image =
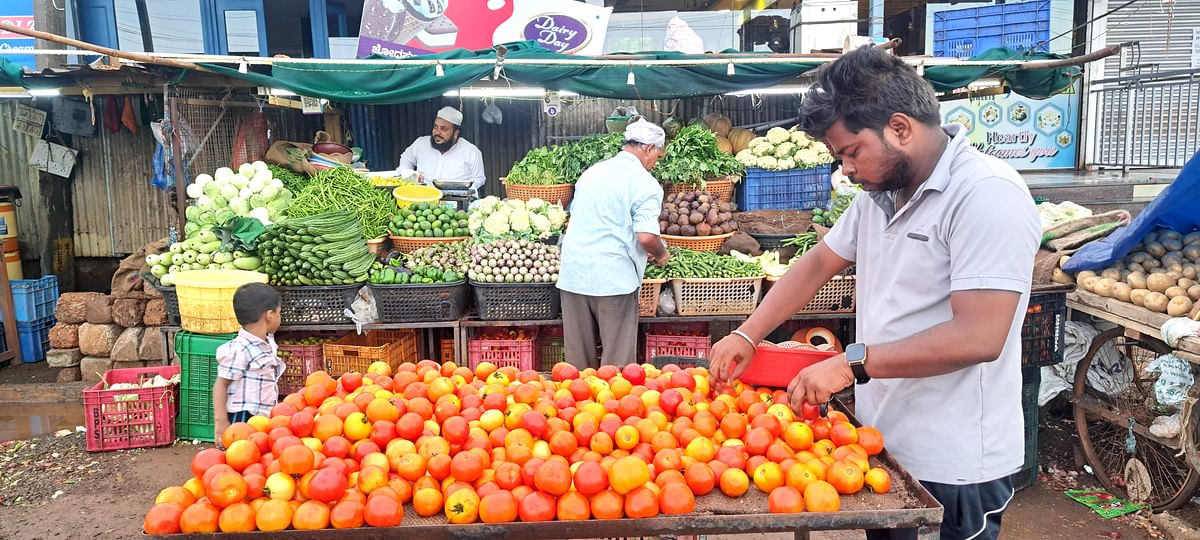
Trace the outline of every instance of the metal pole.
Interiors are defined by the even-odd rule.
[[[1134,115],[1134,108],[1136,89],[1136,85],[1130,85],[1128,89],[1125,116],[1125,129],[1123,145],[1122,171],[1127,173],[1130,169],[1130,163],[1133,141]]]

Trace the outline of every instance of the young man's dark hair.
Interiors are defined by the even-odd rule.
[[[267,311],[278,310],[281,304],[281,297],[275,289],[267,284],[257,283],[244,284],[237,289],[233,297],[234,310],[239,324],[246,325],[258,322]]]
[[[846,54],[836,62],[825,65],[819,70],[817,82],[807,92],[802,103],[800,128],[816,139],[823,139],[828,129],[838,120],[842,120],[847,130],[854,133],[867,128],[879,133],[894,113],[902,113],[921,123],[937,127],[940,123],[939,107],[932,87],[912,67],[899,58],[877,47],[865,46]]]

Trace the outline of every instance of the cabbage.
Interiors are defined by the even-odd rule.
[[[203,186],[197,183],[192,183],[187,186],[185,191],[188,197],[194,199],[198,198],[204,194]]]
[[[215,178],[218,183],[228,183],[232,178],[234,174],[233,170],[227,167],[220,167],[215,173]]]
[[[214,181],[213,177],[207,174],[200,174],[195,177],[194,182],[202,187],[209,183],[211,183]]]
[[[280,187],[276,187],[272,182],[272,184],[265,186],[259,193],[264,199],[269,200],[273,199],[280,193],[281,189]]]
[[[201,225],[190,221],[185,224],[185,237],[189,237],[199,233],[201,229]],[[211,213],[205,216],[211,218]]]
[[[270,213],[268,209],[264,208],[254,208],[249,212],[249,216],[257,219],[265,225],[269,225],[272,224],[272,220],[270,218]]]
[[[256,177],[250,181],[246,189],[250,191],[253,195],[254,194],[261,192],[264,187],[264,183],[257,177]]]
[[[211,198],[211,203],[208,207],[214,211],[228,206],[228,200],[225,196],[217,195]]]
[[[238,216],[231,209],[227,208],[222,208],[216,212],[214,219],[216,224],[223,225],[229,222],[229,220]]]
[[[243,163],[238,169],[238,173],[245,177],[249,178],[253,176],[257,170],[252,164],[248,163]]]
[[[276,190],[281,189],[285,186],[282,180],[275,178],[273,178],[269,183],[270,186],[275,188]]]
[[[239,192],[239,188],[231,184],[223,184],[220,189],[220,195],[227,200],[232,199],[238,196]]]
[[[243,199],[247,199],[255,193],[248,187],[243,187],[238,191],[238,196]]]
[[[262,208],[266,206],[269,201],[269,199],[265,197],[261,194],[253,194],[248,200],[249,206],[252,208]]]
[[[189,222],[197,220],[204,210],[199,207],[195,206],[190,206],[186,208],[185,213],[186,218]]]
[[[210,196],[215,196],[220,195],[221,189],[221,183],[214,181],[215,182],[206,183],[203,187],[203,194]]]
[[[247,187],[249,183],[249,178],[243,175],[239,174],[235,174],[231,180],[231,184],[239,190]]]
[[[229,200],[229,209],[236,213],[238,215],[246,215],[249,211],[249,206],[245,198],[240,197],[236,197]]]
[[[270,171],[266,163],[260,160],[252,163],[251,165],[258,171]]]

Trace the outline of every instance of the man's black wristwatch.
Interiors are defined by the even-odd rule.
[[[852,343],[845,348],[845,355],[848,363],[851,368],[854,375],[856,384],[864,384],[870,381],[870,376],[866,373],[865,365],[867,358],[867,352],[865,344],[861,343]]]

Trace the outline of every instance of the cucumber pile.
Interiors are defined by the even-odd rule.
[[[376,258],[367,248],[358,217],[350,212],[339,210],[289,220],[276,224],[260,237],[258,247],[265,273],[269,275],[272,284],[286,286],[321,286],[344,285],[366,282]]]

